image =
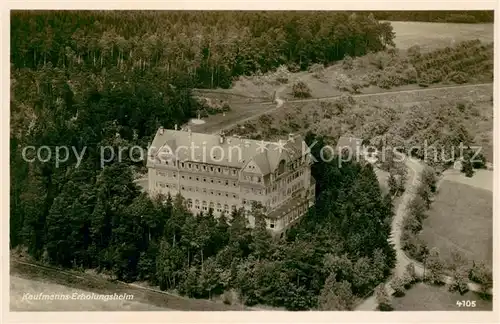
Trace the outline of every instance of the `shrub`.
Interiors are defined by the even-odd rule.
[[[408,205],[408,208],[409,214],[413,215],[419,222],[423,221],[426,217],[426,213],[425,215],[426,210],[427,210],[425,201],[419,196],[415,196],[415,198],[410,201]]]
[[[228,103],[224,103],[222,107],[222,111],[225,112],[230,111],[231,109]]]
[[[454,292],[454,291],[458,292],[462,295],[466,293],[469,289],[468,288],[467,271],[463,268],[459,268],[453,271],[452,282],[450,285],[449,290]]]
[[[443,284],[444,282],[443,278],[444,274],[444,265],[440,258],[440,254],[438,248],[432,248],[429,255],[427,259],[427,267],[428,271],[426,272],[426,276],[424,279],[434,284]]]
[[[436,174],[433,168],[429,167],[425,167],[423,171],[422,170],[421,180],[424,185],[429,188],[433,194],[436,190],[436,185],[437,179]]]
[[[388,66],[390,59],[388,54],[383,52],[379,52],[375,54],[370,54],[368,55],[369,63],[373,65],[379,69],[379,70],[383,70],[386,66]]]
[[[294,97],[299,98],[307,98],[311,97],[311,91],[309,87],[303,81],[299,81],[293,85],[292,90]]]
[[[421,87],[428,87],[431,82],[431,80],[429,76],[425,73],[422,73],[419,78],[418,81],[418,85]]]
[[[379,87],[383,89],[390,89],[393,85],[389,78],[386,75],[382,75],[378,80],[376,84]]]
[[[468,78],[466,74],[463,72],[459,71],[457,71],[449,73],[446,77],[446,79],[458,84],[463,84],[468,82]]]
[[[462,171],[465,175],[465,176],[470,178],[471,177],[474,175],[474,171],[472,163],[470,160],[471,159],[463,159],[462,162],[462,166],[461,173]]]
[[[398,54],[398,49],[394,47],[391,47],[386,50],[389,55],[393,56],[397,56],[399,53]]]
[[[287,79],[289,78],[283,77],[279,76],[281,77],[277,77],[276,80],[278,83],[283,84],[287,84],[289,80]]]
[[[362,87],[362,85],[358,83],[354,82],[352,82],[351,87],[352,91],[350,92],[354,93],[358,93],[361,91],[359,91]]]
[[[405,273],[411,281],[411,283],[414,283],[418,281],[418,277],[417,277],[415,269],[415,265],[412,263],[410,263],[406,265],[405,269]]]
[[[486,164],[486,160],[485,156],[481,153],[479,153],[476,157],[472,163],[474,168],[477,169],[485,169],[487,168]]]
[[[346,70],[348,70],[352,69],[354,64],[353,63],[353,58],[348,55],[346,55],[343,60],[342,63],[342,68]]]
[[[292,62],[287,65],[288,71],[293,72],[291,73],[296,73],[300,71],[301,70],[300,66],[296,63]]]
[[[477,263],[479,264],[474,263],[473,266],[469,272],[469,279],[481,285],[482,285],[483,291],[486,292],[492,287],[493,281],[492,271],[484,264],[482,263]]]
[[[318,64],[316,63],[309,67],[308,72],[312,73],[316,73],[323,72],[324,68],[324,65],[322,64]]]
[[[417,83],[418,79],[418,74],[417,70],[413,67],[409,67],[403,71],[404,78],[405,78],[407,83],[412,84]]]
[[[259,117],[259,122],[264,125],[268,125],[267,126],[271,125],[273,121],[273,117],[271,115],[267,115],[267,114]]]
[[[225,291],[223,295],[223,303],[227,305],[231,305],[232,303],[232,293],[229,291]]]
[[[384,285],[383,283],[376,287],[375,292],[378,308],[381,311],[389,311],[393,310],[391,303],[390,297],[386,290],[385,283]]]
[[[421,53],[421,51],[420,46],[416,45],[409,47],[407,51],[407,52],[409,56],[413,58],[417,58],[420,57]]]
[[[402,278],[396,277],[391,281],[391,288],[394,289],[395,293],[393,294],[397,297],[401,297],[405,295],[405,291],[404,282]]]

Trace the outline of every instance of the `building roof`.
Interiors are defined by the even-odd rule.
[[[282,159],[288,160],[298,158],[302,156],[303,138],[299,135],[289,136],[289,140],[278,142],[271,142],[241,138],[233,136],[226,136],[198,133],[182,130],[170,130],[160,128],[157,132],[149,150],[147,165],[151,167],[156,163],[167,160],[200,162],[230,167],[243,168],[250,164],[257,167],[251,170],[245,169],[245,171],[253,172],[264,175],[274,171]],[[221,143],[221,136],[224,140]]]

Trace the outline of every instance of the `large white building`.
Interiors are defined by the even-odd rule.
[[[315,194],[315,182],[311,174],[311,157],[301,136],[289,135],[287,140],[276,142],[269,142],[218,135],[194,133],[189,130],[170,130],[159,128],[148,153],[148,189],[151,194],[160,193],[174,196],[179,193],[185,198],[188,208],[195,214],[207,212],[211,207],[216,218],[224,211],[229,217],[232,210],[242,207],[249,212],[253,202],[260,202],[265,210],[267,227],[272,231],[281,232],[302,216],[314,204]],[[254,217],[247,213],[249,223],[252,228],[255,224]]]

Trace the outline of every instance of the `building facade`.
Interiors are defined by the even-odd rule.
[[[253,216],[249,213],[254,202],[261,204],[265,213],[267,228],[275,232],[281,232],[294,223],[315,203],[315,182],[311,174],[312,159],[301,136],[290,135],[287,140],[276,142],[269,142],[230,137],[223,134],[217,135],[194,133],[189,130],[170,130],[159,128],[148,153],[148,189],[151,194],[169,194],[174,196],[180,193],[185,199],[189,210],[195,214],[207,212],[211,207],[216,218],[223,212],[230,217],[232,210],[244,208],[251,228],[256,224]]]

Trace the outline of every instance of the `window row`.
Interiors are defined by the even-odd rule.
[[[251,193],[257,195],[265,195],[265,191],[266,192],[264,189],[250,188],[244,188],[242,189],[244,193]]]
[[[261,176],[255,176],[245,175],[243,178],[245,181],[257,183],[262,183],[263,181]]]
[[[237,187],[238,183],[235,181],[226,180],[226,179],[209,178],[197,176],[185,175],[181,175],[181,179],[184,180],[188,180],[202,182],[206,183],[217,184],[226,186],[230,186]]]
[[[287,190],[287,195],[289,195],[298,190],[302,188],[304,188],[303,181],[301,181],[299,182],[294,184],[290,187]]]
[[[222,204],[219,202],[217,202],[202,200],[201,201],[197,199],[193,201],[192,199],[188,199],[187,201],[187,205],[189,209],[195,208],[195,209],[207,211],[211,209],[219,213],[223,211],[228,213],[231,210],[233,211],[237,209],[237,205],[231,205],[231,209],[230,208],[228,204]]]
[[[232,181],[224,179],[210,178],[200,176],[190,175],[181,175],[181,179],[184,180],[188,180],[202,182],[206,183],[217,184],[227,186],[237,187],[238,185],[237,181]],[[169,172],[163,171],[158,171],[157,169],[156,173],[157,175],[165,177],[177,178],[177,172],[173,171]]]
[[[156,170],[156,173],[158,176],[167,177],[177,178],[177,172],[174,171],[170,172]]]
[[[156,186],[158,187],[165,188],[173,189],[177,190],[178,188],[177,184],[168,183],[160,182],[156,182]]]
[[[249,207],[253,206],[254,203],[261,203],[261,204],[263,203],[255,200],[251,200],[243,199],[242,201],[243,205]],[[264,206],[263,205],[264,210],[265,212],[267,208],[268,207]]]
[[[293,173],[293,174],[288,177],[287,178],[286,182],[289,183],[302,176],[304,172],[303,170],[299,170],[301,171],[297,171]]]
[[[289,163],[288,166],[289,169],[293,169],[292,170],[297,168],[303,164],[305,159],[304,158],[303,156],[302,158],[300,158],[296,160]]]
[[[281,189],[282,188],[287,184],[293,181],[304,174],[304,171],[302,170],[298,171],[297,171],[286,178],[277,182],[268,189],[269,192],[274,192]]]
[[[286,226],[291,223],[297,219],[307,211],[307,205],[302,205],[285,216],[284,219],[285,226]]]
[[[191,192],[200,192],[204,194],[209,195],[224,197],[228,198],[239,199],[239,195],[234,193],[227,192],[214,190],[210,189],[194,187],[186,186],[181,186],[181,190]]]
[[[191,162],[179,162],[166,160],[164,164],[169,165],[176,166],[180,169],[185,169],[199,171],[214,173],[237,176],[238,172],[238,168],[233,168],[216,166],[197,163]]]

